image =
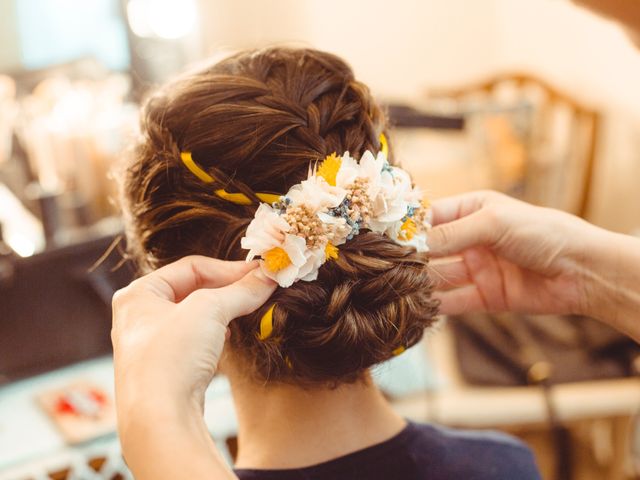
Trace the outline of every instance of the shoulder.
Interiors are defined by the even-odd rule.
[[[531,450],[521,441],[509,435],[494,431],[465,430],[427,424],[410,423],[408,428],[411,433],[411,449],[416,456],[424,456],[429,459],[429,463],[447,477],[454,478],[464,478],[476,480],[489,480],[518,478],[520,480],[541,479]]]

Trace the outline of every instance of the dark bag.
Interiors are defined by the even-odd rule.
[[[613,329],[593,319],[575,316],[532,316],[513,314],[469,314],[450,318],[455,337],[456,351],[462,375],[468,383],[476,385],[499,386],[538,385],[545,393],[548,417],[554,436],[558,458],[556,479],[562,480],[571,478],[569,433],[558,421],[549,393],[552,384],[638,375],[636,367],[640,362],[640,346],[632,340]]]
[[[111,349],[111,297],[116,290],[124,286],[133,279],[132,270],[126,267],[116,268],[123,258],[119,253],[110,249],[114,239],[110,236],[91,240],[58,249],[54,249],[26,258],[0,258],[0,268],[4,274],[0,276],[0,385],[16,380],[110,353]],[[105,252],[109,255],[94,269],[90,268]]]

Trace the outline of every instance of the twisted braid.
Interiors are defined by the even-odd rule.
[[[246,356],[252,360],[252,369],[261,373],[266,379],[286,377],[295,384],[309,383],[308,378],[330,382],[338,377],[342,381],[356,380],[369,366],[390,359],[399,347],[408,348],[416,344],[422,337],[424,329],[432,325],[437,311],[437,303],[430,299],[432,286],[426,260],[409,248],[392,248],[384,238],[371,232],[358,236],[359,251],[342,251],[339,259],[324,266],[317,282],[299,282],[294,289],[278,290],[263,309],[275,304],[272,333],[266,340],[254,342],[255,329],[251,322],[237,322],[241,333],[236,337],[237,348],[250,353]]]

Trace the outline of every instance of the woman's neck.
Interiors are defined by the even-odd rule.
[[[402,430],[407,423],[394,412],[368,376],[361,382],[341,386],[335,389],[321,389],[305,390],[291,385],[263,386],[232,374],[230,378],[239,424],[237,468],[271,469],[304,467],[327,461],[387,440]]]

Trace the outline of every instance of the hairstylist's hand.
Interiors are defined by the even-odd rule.
[[[214,374],[222,352],[229,322],[258,308],[269,298],[276,285],[256,268],[257,263],[229,262],[193,255],[161,268],[133,282],[113,297],[113,343],[118,427],[125,457],[136,478],[200,478],[211,473],[219,462],[209,463],[212,459],[219,460],[202,420],[204,393]],[[231,473],[223,468],[225,476]]]
[[[595,251],[594,246],[603,241],[604,231],[572,215],[556,210],[533,206],[493,191],[479,191],[439,200],[433,203],[434,226],[428,238],[433,257],[459,256],[433,262],[437,290],[436,295],[441,301],[441,311],[445,314],[457,314],[472,311],[540,313],[587,313],[589,309],[589,258]]]

